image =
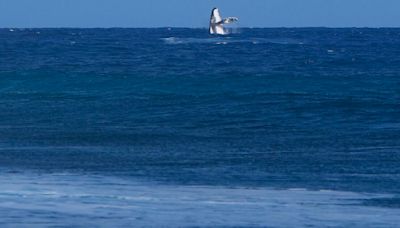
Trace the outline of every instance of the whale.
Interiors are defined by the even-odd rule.
[[[218,8],[213,8],[211,14],[209,28],[209,33],[213,35],[215,34],[218,35],[226,35],[227,33],[224,27],[224,25],[234,23],[238,21],[238,18],[236,17],[232,17],[222,18]]]

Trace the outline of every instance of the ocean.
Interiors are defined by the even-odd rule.
[[[128,227],[132,226],[195,227],[213,226],[252,227],[399,227],[400,215],[400,29],[345,28],[341,29],[313,28],[237,29],[227,36],[209,36],[207,29],[164,28],[154,29],[0,29],[0,227]]]

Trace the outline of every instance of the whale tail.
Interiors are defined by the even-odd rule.
[[[225,35],[226,33],[224,26],[226,24],[230,24],[238,21],[238,18],[234,17],[222,18],[221,16],[218,8],[214,8],[212,11],[210,20],[209,33],[212,34]]]

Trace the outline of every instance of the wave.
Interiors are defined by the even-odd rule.
[[[331,191],[312,191],[304,189],[294,189],[236,188],[208,186],[175,186],[141,182],[104,176],[69,174],[44,174],[4,173],[0,177],[0,226],[4,226],[40,224],[48,226],[91,226],[101,224],[105,226],[159,226],[166,224],[173,226],[250,226],[293,227],[315,226],[320,227],[330,226],[347,227],[368,227],[377,226],[394,227],[400,223],[399,209],[393,208],[385,208],[363,205],[362,200],[384,199],[392,195]]]
[[[167,44],[171,45],[184,44],[218,44],[216,45],[223,44],[242,43],[257,44],[279,44],[283,45],[288,44],[292,44],[300,45],[304,44],[304,42],[296,40],[290,39],[283,39],[276,38],[278,39],[256,38],[248,38],[226,37],[222,37],[200,38],[185,38],[173,37],[170,37],[166,38],[161,38],[161,40]]]

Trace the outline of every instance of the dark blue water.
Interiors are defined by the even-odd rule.
[[[394,194],[393,198],[367,201],[368,205],[398,208],[400,183],[400,29],[244,29],[225,37],[210,37],[204,29],[50,29],[0,30],[0,164],[3,174],[21,172],[46,174],[64,173],[107,176],[179,186],[217,186],[247,188],[303,188],[313,190],[325,189],[343,191]]]

